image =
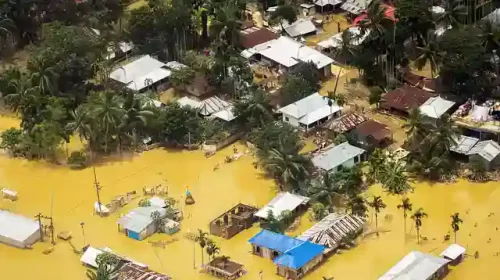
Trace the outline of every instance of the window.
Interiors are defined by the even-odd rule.
[[[256,253],[260,253],[261,250],[259,246],[256,246],[255,249]]]
[[[285,121],[288,122],[289,122],[289,117],[285,117]]]
[[[357,157],[354,157],[354,163],[358,163],[359,161],[359,156],[355,156]]]
[[[341,171],[342,167],[340,164],[337,168],[337,171]]]

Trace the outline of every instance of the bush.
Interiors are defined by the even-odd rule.
[[[81,151],[73,151],[68,158],[67,162],[69,166],[73,169],[78,169],[85,168],[87,165],[87,157],[85,153]]]
[[[10,154],[14,156],[18,154],[19,152],[19,146],[21,142],[22,138],[22,129],[10,128],[0,134],[2,135],[0,137],[1,140],[0,144],[0,148],[4,149]]]

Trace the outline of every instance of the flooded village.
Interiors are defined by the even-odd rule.
[[[443,20],[448,1],[415,7],[433,17],[425,28],[440,42],[439,62],[422,58],[430,53],[428,32],[415,31],[415,38],[396,33],[396,25],[406,25],[414,15],[399,1],[289,1],[245,3],[231,0],[220,6],[201,6],[173,1],[131,1],[121,15],[100,27],[90,20],[60,25],[45,18],[49,35],[33,43],[28,57],[50,56],[47,60],[7,61],[0,68],[0,91],[2,95],[0,173],[0,279],[88,279],[103,280],[188,279],[329,280],[374,279],[385,280],[408,279],[495,279],[500,258],[499,205],[500,131],[498,120],[497,63],[486,44],[481,43],[481,57],[475,52],[473,42],[459,50],[453,44],[478,30],[484,20],[494,22],[496,11],[486,0],[481,8],[465,5],[475,16],[455,25]],[[71,65],[42,66],[53,58],[45,52],[57,46],[82,60],[96,60],[87,67]],[[471,77],[452,75],[459,65],[448,65],[456,53],[490,62],[479,66],[467,60]],[[196,28],[191,30],[166,21],[174,14]],[[478,75],[492,82],[489,88],[470,84]],[[84,6],[89,15],[115,9]],[[84,89],[67,86],[87,74]],[[392,33],[392,44],[382,40],[381,29]],[[117,37],[111,30],[118,24],[127,31]],[[99,49],[99,59],[87,54],[91,45]],[[171,29],[176,31],[168,43],[162,36]],[[403,49],[391,52],[398,38]],[[159,21],[141,22],[152,15]],[[74,5],[92,5],[86,1],[76,1]],[[20,90],[21,80],[29,90]],[[66,35],[74,40],[59,41]],[[480,92],[471,95],[469,87]],[[373,24],[378,13],[380,22]]]

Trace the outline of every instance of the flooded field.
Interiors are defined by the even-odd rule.
[[[262,206],[274,196],[277,190],[275,184],[252,166],[253,158],[249,154],[230,164],[222,164],[224,157],[233,151],[229,148],[208,159],[200,152],[155,150],[122,159],[111,159],[96,168],[98,179],[102,186],[101,197],[105,203],[116,195],[161,183],[168,184],[171,195],[181,201],[188,185],[197,203],[192,206],[182,207],[186,218],[182,221],[181,231],[173,236],[157,235],[143,241],[135,241],[118,232],[116,222],[119,216],[138,204],[138,198],[123,209],[107,218],[101,218],[93,215],[92,206],[96,199],[92,169],[76,171],[60,166],[0,156],[0,185],[17,190],[20,199],[16,202],[0,201],[0,207],[32,217],[40,212],[50,216],[53,197],[53,215],[56,231],[70,230],[73,236],[72,243],[79,249],[85,242],[95,247],[109,247],[118,253],[149,265],[153,269],[171,276],[175,279],[206,280],[215,278],[199,273],[201,262],[200,248],[184,238],[183,233],[200,229],[207,231],[209,221],[239,202]],[[499,183],[477,184],[460,182],[451,185],[430,185],[422,183],[415,184],[415,192],[409,195],[415,208],[422,207],[430,216],[423,221],[422,233],[428,240],[421,245],[416,244],[415,232],[409,220],[408,235],[404,237],[402,213],[396,208],[401,198],[382,196],[388,207],[380,213],[379,222],[380,236],[371,235],[363,239],[356,248],[330,258],[318,269],[303,279],[310,280],[322,279],[322,276],[334,276],[335,280],[376,279],[412,249],[438,254],[448,245],[442,239],[450,230],[450,214],[459,211],[464,223],[458,234],[458,242],[467,248],[470,255],[479,250],[480,259],[470,257],[451,272],[447,279],[493,279],[500,269],[495,265],[500,259],[494,255],[499,250],[500,234],[496,227],[500,227],[500,213],[497,209],[500,201]],[[66,241],[56,240],[54,251],[47,256],[41,252],[51,246],[48,241],[36,243],[33,250],[22,250],[0,244],[2,279],[85,279],[85,268],[80,264],[78,256]],[[242,279],[259,279],[259,270],[263,271],[263,279],[270,280],[284,279],[275,275],[275,268],[271,261],[251,255],[247,240],[260,230],[257,225],[228,240],[212,237],[220,245],[222,253],[243,264],[248,272]],[[0,116],[0,130],[18,124],[15,119]],[[290,235],[296,235],[308,228],[311,224],[306,214],[299,228]],[[163,249],[153,247],[148,241],[173,241]],[[381,193],[380,188],[374,185],[366,196]],[[218,171],[211,171],[217,163],[222,163]],[[85,241],[81,226],[84,221]],[[237,145],[238,149],[243,150],[243,146]],[[73,144],[69,148],[80,146]]]

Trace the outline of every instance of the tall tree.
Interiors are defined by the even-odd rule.
[[[420,244],[420,229],[422,225],[422,219],[428,217],[428,214],[423,211],[423,208],[420,207],[415,211],[411,217],[415,222],[415,225],[417,233],[417,244]]]
[[[496,59],[500,49],[500,29],[496,26],[489,20],[483,20],[479,26],[480,32],[478,36],[481,40],[484,47],[485,47],[486,51],[490,53],[497,75],[499,71],[498,66],[499,61]]]
[[[204,249],[206,245],[207,247],[208,237],[208,233],[200,229],[198,229],[198,231],[196,235],[194,240],[198,243],[201,249],[202,265],[204,265]]]
[[[406,197],[402,199],[400,204],[396,205],[398,209],[402,209],[404,218],[404,232],[406,236],[406,221],[408,212],[411,212],[412,210],[412,203],[411,203],[409,198]]]
[[[360,217],[366,217],[366,213],[368,210],[366,204],[366,202],[364,198],[360,196],[356,196],[350,198],[347,204],[348,209],[350,210],[351,214],[356,215]]]
[[[433,30],[429,30],[427,34],[423,47],[417,47],[417,49],[420,53],[415,62],[416,66],[420,71],[426,65],[430,66],[432,78],[434,78],[439,72],[439,68],[441,64],[442,56],[441,52],[439,48],[439,44],[437,40],[437,36]]]
[[[376,225],[376,232],[377,236],[379,235],[378,228],[378,215],[382,209],[386,208],[386,204],[382,201],[381,196],[373,196],[372,200],[370,201],[368,201],[368,206],[372,208],[374,212]]]
[[[413,147],[417,146],[428,132],[428,127],[424,120],[424,118],[422,114],[418,108],[410,110],[409,115],[407,122],[402,126],[405,130],[407,138],[411,146]]]
[[[359,40],[356,35],[352,33],[350,29],[345,29],[342,33],[341,38],[342,39],[338,40],[339,45],[335,50],[334,55],[335,59],[342,59],[340,60],[344,62],[344,65],[347,65],[348,61],[352,61],[351,60],[355,55],[356,54],[358,49],[355,44],[354,45],[355,40]]]
[[[381,180],[380,181],[385,190],[392,194],[403,194],[413,189],[409,183],[410,179],[406,169],[405,163],[399,160],[390,160],[385,163],[384,167],[381,171],[380,176]]]
[[[209,261],[214,258],[219,252],[220,254],[220,249],[214,241],[210,239],[208,239],[206,247],[206,252],[209,257]]]
[[[28,69],[31,73],[31,79],[33,84],[38,86],[42,93],[52,95],[56,93],[59,74],[58,71],[58,65],[50,65],[46,58],[36,58],[29,61],[28,64]]]
[[[460,226],[463,222],[463,221],[460,217],[458,212],[450,216],[452,220],[451,222],[451,226],[454,233],[454,241],[456,244],[456,235],[459,230],[460,230]]]
[[[240,123],[241,126],[248,127],[262,127],[267,123],[272,120],[272,110],[267,93],[259,89],[254,92],[252,96],[248,98],[243,98],[235,102],[234,107],[234,114],[239,118],[235,119]]]
[[[463,2],[459,0],[444,0],[443,2],[444,12],[439,14],[435,20],[435,22],[441,25],[442,27],[447,28],[448,26],[457,27],[464,23],[467,15],[467,7],[463,5]]]
[[[283,21],[285,21],[290,24],[291,24],[297,20],[297,13],[294,7],[290,5],[286,4],[282,4],[284,5],[279,5],[275,11],[271,14],[270,21],[279,23],[282,29],[282,31],[284,30],[283,25]]]

